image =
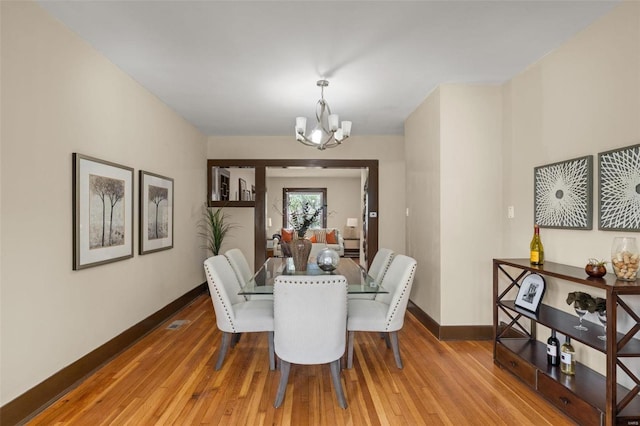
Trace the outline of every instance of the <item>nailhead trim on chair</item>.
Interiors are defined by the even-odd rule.
[[[237,272],[235,267],[233,267],[233,266],[230,259],[229,258],[225,253],[224,256],[228,263],[231,267],[238,280],[239,284],[243,282],[243,278],[238,274],[238,270]],[[244,300],[249,300],[247,296],[248,295],[243,295]]]
[[[218,289],[218,285],[214,285],[215,293],[215,294],[217,298],[223,306],[226,316],[228,320],[231,325],[233,331],[231,332],[235,333],[237,332],[234,325],[233,321],[230,315],[229,310],[227,306],[224,302],[220,294]],[[207,275],[211,282],[215,284],[215,282],[213,278],[210,273],[208,265],[205,264],[205,269],[207,273]]]
[[[392,262],[394,257],[395,257],[395,253],[392,253],[388,261],[385,266],[384,271],[379,281],[382,282]]]
[[[316,282],[312,282],[304,281],[304,279],[299,279],[292,281],[288,281],[295,284],[302,285],[315,285],[329,283],[340,283],[340,281],[334,278],[332,279],[330,278],[328,279]],[[345,299],[345,309],[349,310],[348,309],[348,299]],[[277,286],[277,280],[274,284]],[[275,293],[275,289],[274,287],[274,291]],[[275,298],[274,301],[275,303]]]
[[[411,272],[406,281],[404,282],[402,291],[401,296],[398,300],[393,308],[392,313],[386,325],[386,326],[387,331],[390,326],[390,324],[393,320],[398,309],[399,302],[403,297],[407,290],[407,283],[410,282],[413,277],[416,268],[416,264],[414,264],[412,268]]]

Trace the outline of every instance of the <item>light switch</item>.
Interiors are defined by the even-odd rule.
[[[508,206],[507,213],[507,218],[509,219],[513,219],[515,216],[514,210],[514,206]]]

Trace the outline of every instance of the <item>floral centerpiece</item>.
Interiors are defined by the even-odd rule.
[[[317,208],[305,202],[300,209],[292,211],[290,215],[290,223],[296,232],[298,237],[289,243],[294,265],[296,271],[306,271],[310,253],[312,248],[312,244],[310,240],[304,238],[307,231],[317,220],[322,211],[322,207]]]
[[[305,202],[300,210],[291,212],[290,217],[290,223],[296,232],[299,239],[303,239],[310,226],[312,226],[318,219],[322,211],[322,207],[316,208],[312,206],[307,202]]]

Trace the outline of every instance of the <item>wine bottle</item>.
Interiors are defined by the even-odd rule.
[[[573,347],[570,342],[570,337],[567,336],[565,342],[561,348],[561,369],[562,373],[569,375],[575,375],[575,367],[576,363],[575,356],[575,352]]]
[[[554,366],[558,366],[560,362],[560,356],[559,352],[560,346],[558,339],[556,337],[556,331],[552,329],[550,336],[547,341],[547,361],[549,365]]]
[[[534,234],[530,244],[530,263],[533,265],[542,265],[544,262],[544,249],[540,237],[538,224],[534,224]]]

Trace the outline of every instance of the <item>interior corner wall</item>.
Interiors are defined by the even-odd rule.
[[[593,184],[593,230],[554,229],[542,228],[541,233],[546,261],[550,261],[583,267],[589,258],[609,259],[613,237],[630,235],[638,237],[635,233],[598,230],[598,153],[640,143],[640,2],[624,1],[614,9],[507,83],[503,90],[504,104],[509,107],[504,126],[504,204],[515,206],[515,218],[508,221],[503,227],[505,257],[527,257],[533,224],[533,171],[534,167],[588,155],[594,155]],[[565,303],[567,292],[582,289],[574,284],[550,279],[555,285],[548,285],[544,302],[574,315],[573,308]],[[604,359],[597,351],[586,350],[576,341],[577,359],[604,373]],[[603,298],[604,292],[591,287],[589,293]],[[640,296],[630,301],[631,306],[640,307]],[[630,324],[618,323],[619,328],[627,329]],[[597,318],[586,318],[598,324]],[[548,336],[547,330],[538,335]]]
[[[406,186],[408,215],[406,223],[407,245],[407,253],[416,259],[418,264],[410,299],[437,323],[441,323],[441,210],[440,193],[441,189],[440,160],[440,90],[436,89],[426,99],[406,120],[404,129],[405,135]]]
[[[0,2],[1,26],[1,209],[0,328],[1,338],[0,404],[4,405],[23,393],[204,282],[202,263],[205,255],[196,232],[206,194],[206,137],[34,3],[25,1]],[[72,155],[73,151],[134,168],[134,258],[77,271],[72,271]],[[138,256],[138,170],[143,170],[174,178],[174,245],[173,249]]]
[[[491,297],[492,279],[491,259],[501,246],[500,233],[502,120],[502,99],[500,86],[459,85],[447,84],[436,89],[405,122],[405,135],[407,174],[407,194],[418,194],[410,198],[409,217],[407,222],[408,252],[417,259],[419,264],[411,300],[442,326],[471,325],[488,325],[492,323]]]
[[[441,122],[440,127],[441,144],[440,148],[441,268],[441,298],[442,310],[441,325],[489,325],[493,323],[492,299],[492,260],[501,250],[500,232],[502,211],[502,99],[500,86],[447,84],[440,87]]]
[[[371,159],[379,161],[379,206],[378,210],[379,232],[379,247],[389,248],[399,253],[405,253],[405,193],[402,189],[405,185],[404,136],[358,135],[355,124],[352,136],[339,147],[322,151],[298,143],[293,136],[240,136],[234,137],[212,136],[208,138],[208,159],[216,159],[352,159],[356,160]],[[245,223],[248,219],[244,216],[239,220],[242,226],[234,231],[234,238],[253,241],[253,223]]]

